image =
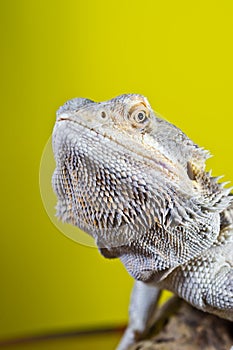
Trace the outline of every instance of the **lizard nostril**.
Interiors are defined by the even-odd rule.
[[[104,119],[108,116],[106,114],[103,110],[101,113],[101,117]]]

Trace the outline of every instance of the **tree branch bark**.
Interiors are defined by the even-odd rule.
[[[182,300],[176,297],[172,297],[158,312],[156,324],[151,331],[148,340],[141,341],[130,347],[130,350],[201,350],[230,350],[233,345],[233,323],[229,321],[221,319],[215,316],[205,313],[194,308]]]

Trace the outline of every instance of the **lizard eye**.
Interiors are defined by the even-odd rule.
[[[149,111],[141,106],[137,106],[135,109],[135,107],[129,111],[129,118],[131,121],[134,127],[140,127],[143,125],[147,124],[147,123],[149,120]]]
[[[143,123],[147,118],[146,112],[143,110],[139,110],[141,111],[136,111],[133,115],[134,120],[138,123]]]

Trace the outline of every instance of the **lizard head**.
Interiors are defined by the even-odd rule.
[[[112,138],[119,142],[125,143],[127,148],[131,139],[134,139],[134,148],[137,137],[141,141],[143,136],[149,129],[153,127],[155,120],[153,116],[153,112],[147,100],[144,96],[133,94],[130,95],[121,95],[109,101],[97,103],[89,99],[77,98],[68,101],[57,111],[57,122],[67,122],[66,125],[70,122],[78,124],[77,127],[78,130],[78,125],[102,135],[107,138]]]
[[[199,169],[203,169],[205,165],[205,161],[208,157],[208,153],[196,145],[183,133],[173,125],[160,118],[152,109],[148,101],[144,96],[137,94],[125,94],[107,101],[97,103],[91,100],[82,98],[76,98],[68,101],[57,111],[57,119],[54,131],[54,152],[56,157],[57,149],[61,148],[60,136],[71,134],[75,135],[72,142],[76,143],[75,138],[79,138],[81,134],[95,134],[96,138],[103,136],[105,141],[110,140],[116,143],[115,151],[117,152],[117,144],[134,153],[151,159],[155,162],[162,162],[163,157],[165,170],[169,164],[175,163],[174,170],[176,170],[179,166],[184,167],[186,173],[191,173],[190,163],[193,162]]]
[[[97,103],[89,99],[77,98],[68,101],[58,110],[53,135],[53,148],[56,161],[56,169],[53,176],[53,187],[58,197],[57,214],[63,221],[76,225],[96,238],[98,245],[110,249],[114,246],[123,246],[141,239],[145,243],[144,235],[156,226],[158,232],[168,232],[173,229],[177,229],[177,236],[181,235],[182,227],[188,226],[191,233],[195,236],[195,232],[201,230],[210,238],[206,244],[201,233],[197,240],[199,245],[208,246],[219,231],[219,214],[209,214],[207,207],[211,207],[212,213],[225,195],[220,187],[204,170],[208,153],[196,145],[178,128],[158,116],[152,109],[148,101],[144,96],[136,94],[125,94],[104,102]],[[147,249],[157,250],[156,245],[162,244],[159,235],[154,235],[153,248],[151,244],[147,245]],[[178,244],[174,239],[170,245],[169,256],[176,254],[175,247],[172,254],[172,244]],[[187,234],[187,251],[192,249],[188,246],[192,240]],[[189,254],[180,252],[180,258]],[[227,204],[222,202],[222,206]]]

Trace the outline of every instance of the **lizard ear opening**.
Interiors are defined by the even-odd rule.
[[[191,181],[192,179],[192,181],[195,180],[195,175],[194,173],[192,164],[189,162],[187,162],[187,173]]]

